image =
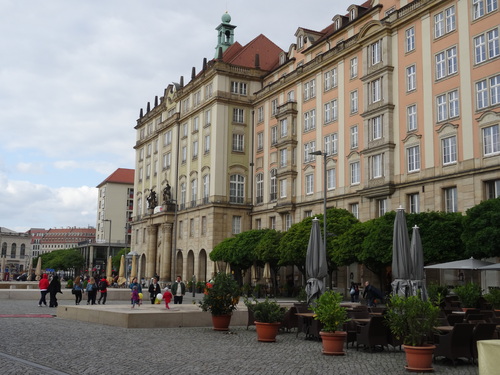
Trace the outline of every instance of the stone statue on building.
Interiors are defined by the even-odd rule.
[[[166,187],[163,190],[163,198],[164,204],[170,203],[172,198],[171,193],[171,188],[169,184],[167,183]]]
[[[157,198],[156,194],[154,190],[151,190],[151,191],[147,198],[148,204],[148,208],[153,209],[157,206]]]

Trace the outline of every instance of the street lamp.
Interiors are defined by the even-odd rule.
[[[106,260],[106,264],[109,260],[109,258],[111,250],[111,236],[112,220],[110,219],[105,219],[102,221],[109,222],[110,222],[109,229],[108,244]]]
[[[309,153],[309,155],[322,156],[324,157],[324,161],[323,164],[324,168],[323,179],[324,181],[323,190],[324,218],[323,217],[324,225],[324,229],[323,240],[325,252],[326,252],[327,248],[326,249],[327,227],[327,223],[326,225],[327,219],[327,175],[327,163],[326,159],[328,154],[319,150]]]

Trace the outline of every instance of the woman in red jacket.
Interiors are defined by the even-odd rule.
[[[42,277],[39,282],[39,287],[41,295],[38,306],[40,307],[42,306],[42,302],[46,307],[47,305],[46,298],[47,290],[49,286],[48,274],[43,274]]]

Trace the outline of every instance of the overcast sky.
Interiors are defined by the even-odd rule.
[[[201,69],[203,58],[213,59],[217,38],[215,28],[220,24],[222,14],[228,11],[232,18],[231,24],[236,25],[235,40],[244,45],[262,33],[286,51],[295,40],[294,34],[298,27],[320,30],[328,25],[336,14],[345,14],[349,4],[362,2],[321,0],[301,1],[292,0],[264,1],[198,0],[194,1],[126,0],[1,0],[0,8],[0,226],[22,232],[32,227],[43,228],[96,226],[97,185],[118,168],[134,168],[135,125],[141,108],[146,108],[147,102],[154,102],[155,95],[162,96],[166,86],[183,75],[186,83],[190,80],[191,68]]]

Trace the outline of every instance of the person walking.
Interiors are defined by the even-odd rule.
[[[163,299],[165,303],[167,309],[171,309],[169,308],[169,304],[171,301],[173,296],[168,287],[166,287],[164,292],[163,295]]]
[[[107,296],[107,288],[109,285],[105,276],[103,276],[99,283],[99,289],[101,293],[100,298],[99,296],[98,304],[101,304],[101,299],[103,306],[106,302]]]
[[[152,282],[149,286],[148,292],[149,290],[150,296],[151,304],[155,304],[155,301],[157,294],[161,293],[161,288],[159,284],[158,283],[158,279],[155,277],[154,277]]]
[[[176,280],[173,284],[171,289],[174,297],[174,304],[182,304],[183,298],[185,294],[186,287],[180,276],[177,276]]]
[[[94,277],[90,277],[86,287],[87,297],[87,305],[92,304],[90,305],[95,305],[96,301],[97,287],[96,282]]]
[[[374,294],[372,288],[373,288],[368,281],[365,282],[365,287],[363,293],[363,298],[365,298],[367,302],[368,307],[373,307],[375,306],[374,301]]]
[[[49,286],[49,284],[48,275],[44,273],[41,278],[39,282],[39,287],[41,296],[40,297],[38,305],[40,307],[42,306],[42,302],[46,307],[47,305],[46,298],[47,290]]]
[[[57,297],[57,293],[61,293],[62,294],[61,288],[61,284],[58,275],[53,275],[51,282],[50,280],[49,286],[47,290],[49,293],[49,307],[56,307],[58,306]]]
[[[138,293],[142,293],[142,287],[140,283],[138,283],[138,281],[137,277],[134,277],[132,280],[132,281],[129,286],[132,291],[133,289],[133,287],[137,285]]]
[[[140,306],[140,299],[139,295],[138,288],[137,286],[133,286],[131,296],[131,308],[134,308],[137,303],[138,307]]]
[[[79,305],[82,299],[83,291],[83,284],[82,284],[80,276],[77,276],[75,279],[73,287],[73,293],[75,296],[75,304],[78,305]]]

